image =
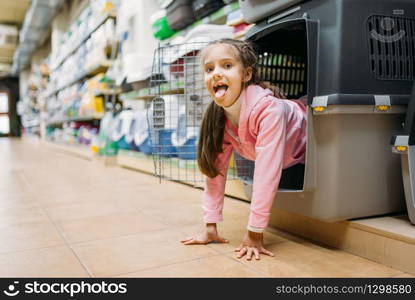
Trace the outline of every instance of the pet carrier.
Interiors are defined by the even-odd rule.
[[[414,192],[415,184],[415,109],[415,82],[414,82],[411,96],[406,115],[403,131],[393,137],[392,142],[393,148],[393,152],[401,154],[401,161],[402,173],[405,195],[408,215],[411,223],[415,225],[415,190]]]
[[[393,130],[401,128],[414,74],[415,3],[410,0],[387,1],[367,0],[310,0],[293,7],[275,11],[270,17],[260,21],[244,37],[254,43],[260,55],[260,72],[264,79],[281,87],[290,99],[306,95],[309,107],[308,114],[307,147],[304,183],[301,189],[279,190],[274,206],[280,209],[315,218],[329,221],[385,214],[404,210],[403,191],[398,157],[394,156],[389,149],[390,138]],[[268,1],[249,1],[258,3],[253,9],[261,9],[261,5]]]
[[[260,0],[262,1],[254,0],[240,0],[239,3],[244,16],[244,20],[250,23],[253,23],[277,12],[304,1],[305,0]]]
[[[204,87],[203,75],[199,61],[199,50],[205,46],[207,42],[199,42],[176,45],[161,46],[156,50],[154,59],[152,79],[150,84],[155,96],[151,104],[151,109],[148,113],[150,131],[153,153],[156,169],[156,174],[162,178],[190,183],[196,185],[201,185],[204,179],[198,168],[196,160],[197,144],[201,121],[205,110],[210,101],[210,97]],[[238,171],[235,170],[235,162],[231,163],[228,173],[228,180],[248,177],[244,174],[252,171],[251,166],[241,158],[238,162]],[[177,100],[173,103],[168,103],[173,96]],[[165,134],[167,129],[171,134]]]
[[[127,150],[131,149],[131,145],[127,140],[126,142],[126,138],[129,132],[133,118],[133,111],[131,110],[124,110],[119,113],[116,117],[116,122],[114,131],[112,135],[112,140],[118,143],[118,148]]]
[[[176,30],[180,30],[186,27],[195,21],[194,12],[193,12],[191,0],[172,0],[166,8],[168,25],[169,25],[171,29]]]
[[[133,124],[134,122],[134,126],[133,133],[134,131],[133,140],[134,148],[138,151],[142,152],[146,154],[151,154],[152,152],[150,138],[149,127],[147,121],[147,113],[148,112],[140,110],[142,111],[136,111],[134,117]]]
[[[196,19],[200,19],[208,15],[217,10],[221,7],[225,5],[224,4],[222,0],[194,0],[192,4],[192,6]]]

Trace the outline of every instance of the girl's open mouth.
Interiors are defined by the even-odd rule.
[[[218,85],[213,87],[214,93],[215,91],[215,96],[216,98],[220,98],[224,96],[228,88],[228,85],[224,84],[218,84]]]

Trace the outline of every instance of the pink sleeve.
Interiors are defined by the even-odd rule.
[[[255,146],[256,153],[255,164],[255,169],[253,183],[253,190],[251,204],[251,210],[249,218],[248,225],[254,227],[263,228],[267,227],[269,220],[272,204],[279,186],[283,165],[286,134],[286,121],[283,102],[273,101],[273,103],[257,113],[255,124],[255,129],[257,132],[257,138]]]
[[[205,223],[215,223],[219,222],[223,220],[222,211],[223,207],[226,178],[229,163],[233,148],[231,144],[224,142],[223,147],[223,152],[218,155],[217,160],[217,165],[220,173],[224,174],[226,176],[219,175],[214,178],[206,177],[205,182],[204,193],[202,203],[203,215],[203,219]]]

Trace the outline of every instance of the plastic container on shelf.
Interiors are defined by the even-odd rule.
[[[239,24],[244,23],[245,21],[243,17],[243,14],[241,9],[238,9],[228,14],[227,17],[226,24],[229,26],[235,26]]]
[[[118,146],[117,142],[113,141],[111,138],[113,131],[115,121],[114,114],[111,112],[107,112],[102,119],[100,124],[99,137],[99,153],[104,156],[113,156],[117,154],[118,150]]]
[[[119,68],[119,83],[126,79],[126,83],[144,80],[151,74],[151,65],[155,48],[158,41],[153,37],[153,33],[150,24],[150,17],[160,9],[155,1],[135,0],[123,0],[118,12],[116,28],[117,35],[121,40],[121,50],[122,48],[121,62]]]
[[[224,2],[221,0],[194,0],[192,4],[192,6],[196,19],[200,19],[212,13],[220,8],[224,6]]]
[[[116,117],[115,125],[114,130],[111,137],[112,140],[118,143],[118,148],[121,149],[129,150],[130,149],[130,145],[125,139],[129,132],[133,118],[134,115],[132,110],[122,110]]]
[[[177,150],[177,154],[178,158],[188,160],[192,160],[196,159],[197,149],[197,142],[199,130],[199,126],[187,126],[187,122],[186,107],[183,105],[180,109],[178,120],[178,124],[177,128],[173,132],[171,138],[172,144]]]
[[[173,0],[166,6],[166,13],[169,26],[174,30],[180,30],[186,27],[195,21],[194,13],[192,7],[192,0]]]
[[[138,110],[134,112],[134,119],[133,140],[134,145],[135,149],[146,154],[152,154],[152,150],[151,145],[150,136],[147,119],[147,112],[143,110]]]
[[[259,20],[262,20],[267,17],[278,13],[283,10],[302,2],[311,0],[260,0],[262,1],[254,0],[239,0],[240,7],[242,11],[245,20],[250,23],[254,23]]]
[[[167,10],[163,9],[158,11],[150,17],[150,21],[154,37],[159,40],[163,40],[172,36],[176,31],[170,28],[170,27],[167,20],[166,11]]]

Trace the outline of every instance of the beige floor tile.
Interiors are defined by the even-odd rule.
[[[23,209],[31,207],[34,208],[34,207],[38,207],[38,203],[36,201],[35,197],[31,196],[30,194],[24,193],[22,194],[10,194],[6,195],[4,194],[0,194],[0,210],[5,208],[16,209],[23,208]]]
[[[160,222],[140,212],[136,212],[134,213],[127,213],[107,215],[80,219],[61,221],[56,224],[58,226],[69,243],[73,243],[99,239],[103,239],[108,238],[133,234],[141,232],[152,231],[169,227],[164,223]]]
[[[84,269],[71,250],[65,246],[59,247],[45,248],[33,250],[9,253],[5,254],[0,254],[0,277],[83,277],[89,277],[88,273]]]
[[[96,241],[82,243],[73,245],[74,250],[93,275],[97,277],[114,276],[169,264],[181,262],[203,257],[211,256],[218,253],[205,246],[200,246],[186,247],[179,242],[181,236],[178,232],[171,230],[160,230],[123,237]]]
[[[97,198],[96,200],[69,204],[67,205],[62,205],[55,207],[51,207],[44,209],[47,213],[54,221],[59,222],[57,221],[71,220],[85,218],[111,214],[120,213],[133,212],[138,210],[130,203],[124,200],[121,204],[116,198],[112,201],[101,201]]]
[[[141,211],[157,219],[173,226],[185,226],[189,225],[200,224],[203,222],[202,215],[202,209],[200,204],[180,204],[167,201],[159,202],[153,203],[152,207],[144,207]]]
[[[186,262],[169,265],[121,275],[116,277],[128,277],[132,278],[143,277],[148,277],[152,278],[157,277],[178,278],[183,277],[192,278],[199,277],[210,278],[217,277],[224,278],[228,277],[233,278],[264,277],[264,275],[259,273],[240,263],[232,259],[222,255],[221,255],[198,259]]]
[[[330,250],[326,248],[321,249],[308,247],[303,245],[288,241],[270,245],[268,249],[276,255],[273,257],[263,256],[260,261],[246,261],[246,259],[239,259],[245,264],[249,264],[252,268],[267,274],[272,277],[390,277],[402,273],[398,271],[368,260],[351,255],[340,250]]]
[[[53,224],[48,220],[43,220],[45,221],[28,222],[2,227],[0,231],[0,253],[48,247],[61,245],[65,243]]]
[[[0,208],[0,229],[5,227],[19,224],[23,223],[32,222],[47,221],[48,219],[47,215],[41,209],[36,206],[29,204],[27,205],[24,204],[10,207],[4,207]]]

